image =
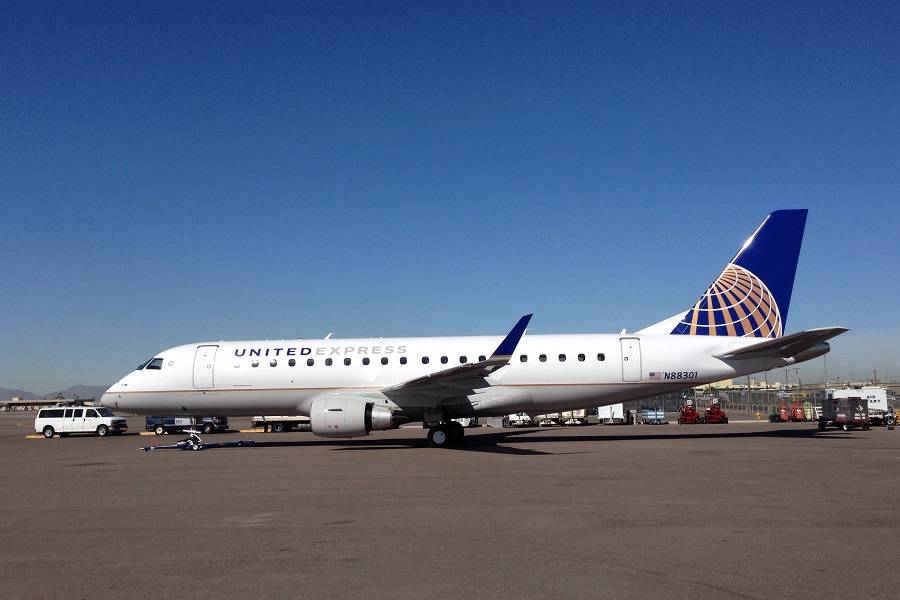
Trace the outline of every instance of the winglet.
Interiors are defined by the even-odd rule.
[[[510,357],[515,350],[527,327],[533,314],[527,314],[522,317],[507,335],[491,356],[491,358]]]

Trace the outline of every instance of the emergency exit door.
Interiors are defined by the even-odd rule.
[[[214,387],[214,373],[215,357],[218,345],[205,345],[198,347],[195,353],[193,375],[193,384],[195,389],[209,389]]]
[[[642,378],[641,351],[639,338],[620,338],[622,365],[622,380],[625,382],[639,382]]]

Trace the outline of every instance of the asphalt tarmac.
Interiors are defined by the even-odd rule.
[[[387,598],[897,598],[900,592],[900,429],[818,433],[813,424],[768,424],[617,426],[514,430],[470,429],[459,449],[428,449],[422,429],[406,428],[355,440],[325,440],[308,433],[210,435],[209,441],[256,439],[256,447],[138,453],[140,445],[178,441],[178,436],[79,437],[27,440],[35,413],[0,413],[0,598]]]

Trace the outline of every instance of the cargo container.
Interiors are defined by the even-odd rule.
[[[834,399],[849,398],[860,398],[867,401],[869,420],[872,425],[882,425],[885,421],[885,416],[888,410],[887,396],[887,392],[886,388],[873,386],[853,389],[831,389],[827,391],[827,396]]]
[[[621,403],[598,407],[597,412],[598,419],[601,424],[621,424],[625,423],[624,405]]]
[[[822,414],[818,423],[819,430],[825,430],[827,426],[832,425],[840,428],[846,431],[852,428],[860,427],[868,430],[870,426],[867,402],[864,398],[852,397],[848,398],[828,398],[823,401],[822,408]]]
[[[667,423],[664,411],[656,408],[643,408],[641,411],[641,424],[665,424]]]

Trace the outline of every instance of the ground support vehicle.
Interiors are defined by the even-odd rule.
[[[660,409],[652,408],[643,408],[641,411],[641,424],[653,424],[655,425],[667,423],[664,411]]]
[[[195,428],[205,434],[220,433],[228,432],[228,421],[227,417],[206,416],[202,417],[152,416],[147,416],[145,422],[145,430],[154,432],[157,436],[169,433],[182,432],[188,429]]]
[[[626,420],[623,403],[603,406],[598,407],[597,412],[598,422],[602,424],[624,424]]]
[[[692,400],[689,398],[684,401],[679,410],[678,424],[700,424],[704,422],[704,420],[700,413],[695,408]]]
[[[769,416],[769,422],[774,423],[782,423],[790,421],[790,413],[788,407],[785,403],[782,403],[776,407],[773,407],[773,409]]]
[[[806,420],[805,412],[804,412],[802,404],[800,401],[794,401],[790,404],[789,411],[789,420],[792,422],[805,422]]]
[[[546,426],[557,425],[561,425],[561,413],[551,413],[549,414],[537,415],[534,419],[540,427]]]
[[[565,411],[560,414],[560,421],[562,425],[587,425],[588,410],[584,409],[579,409],[577,410]]]
[[[527,427],[532,426],[532,418],[526,413],[521,412],[517,413],[511,414],[506,417],[506,425],[509,427]]]
[[[718,402],[714,402],[705,409],[704,422],[710,424],[728,424],[728,417],[726,412],[722,410]]]
[[[818,423],[819,430],[825,430],[827,426],[832,425],[847,431],[852,428],[870,429],[867,400],[859,398],[828,398],[823,401],[822,408],[822,415]]]
[[[35,418],[34,427],[35,431],[42,434],[46,438],[51,438],[57,435],[64,437],[74,433],[88,433],[103,437],[112,434],[121,434],[127,430],[127,422],[125,418],[114,415],[111,410],[105,407],[54,407],[41,409]]]
[[[283,416],[254,416],[251,422],[253,428],[263,428],[265,432],[272,432],[276,433],[289,432],[294,430],[307,431],[311,431],[311,422],[309,416],[291,415],[285,415]]]
[[[866,400],[868,408],[870,424],[879,426],[885,423],[887,413],[889,409],[887,391],[885,387],[878,387],[871,386],[867,387],[848,389],[833,389],[827,391],[827,396],[834,399],[847,398],[858,398]]]

